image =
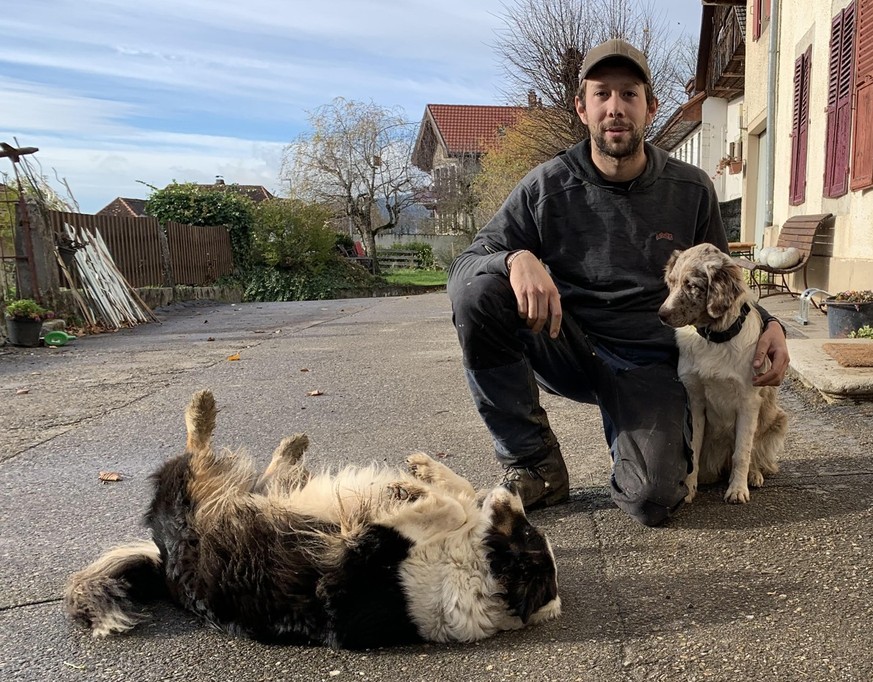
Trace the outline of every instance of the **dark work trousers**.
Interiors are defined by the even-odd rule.
[[[538,334],[530,332],[518,314],[515,297],[506,276],[485,274],[450,284],[449,291],[453,308],[453,319],[461,345],[468,383],[476,406],[493,439],[497,458],[505,466],[532,466],[558,444],[539,401],[539,388],[579,402],[597,404],[601,411],[606,439],[612,455],[611,497],[620,508],[645,525],[659,525],[680,508],[687,493],[684,481],[691,469],[690,428],[685,390],[677,375],[677,351],[606,346],[591,340],[575,322],[565,314],[558,339],[551,339],[546,330]]]

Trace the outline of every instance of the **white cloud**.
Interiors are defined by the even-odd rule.
[[[54,169],[69,182],[84,211],[96,211],[117,196],[145,197],[148,191],[137,179],[160,187],[173,180],[210,182],[219,174],[228,182],[260,184],[277,191],[281,152],[306,126],[307,113],[338,96],[404,108],[409,119],[418,121],[427,103],[500,103],[499,75],[492,48],[506,0],[303,0],[143,0],[32,0],[6,4],[0,24],[0,140],[40,147],[38,158],[50,178]],[[663,0],[666,5],[700,13],[699,0]]]

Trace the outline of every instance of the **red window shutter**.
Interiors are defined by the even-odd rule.
[[[769,21],[771,14],[771,0],[763,0],[762,4],[762,8],[761,15],[762,18],[761,23],[763,27],[763,21]]]
[[[805,202],[808,131],[809,103],[809,83],[811,60],[811,47],[796,60],[794,72],[794,87],[792,133],[791,166],[789,193],[789,203],[794,206]]]
[[[843,196],[848,190],[849,160],[849,146],[851,130],[851,109],[854,71],[853,67],[854,45],[854,4],[847,7],[835,16],[832,22],[828,89],[824,195],[830,197]]]
[[[856,66],[854,91],[855,105],[852,140],[852,163],[851,190],[857,190],[873,185],[873,0],[858,0],[856,6],[855,60]]]

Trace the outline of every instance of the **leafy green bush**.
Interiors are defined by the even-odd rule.
[[[253,219],[254,203],[246,197],[230,191],[203,187],[193,183],[178,183],[174,182],[163,189],[154,188],[146,203],[145,210],[148,215],[153,216],[162,222],[171,221],[200,226],[225,226],[229,233],[236,267],[243,270],[250,264],[250,245],[249,234]]]
[[[856,338],[869,339],[873,340],[873,328],[869,325],[865,325],[854,331],[849,332],[848,338]]]
[[[251,233],[252,253],[252,263],[256,265],[266,265],[294,271],[299,274],[316,274],[322,270],[327,262],[333,258],[336,244],[336,233],[326,225],[331,215],[330,211],[321,206],[291,199],[278,199],[264,202],[255,207]]]
[[[384,284],[384,280],[374,277],[363,268],[336,255],[327,261],[321,271],[316,273],[302,271],[298,272],[262,266],[253,267],[236,280],[243,287],[243,301],[268,301],[321,300],[335,298],[342,290],[371,288],[375,285]]]
[[[404,243],[396,242],[391,245],[390,249],[415,251],[418,267],[424,269],[432,269],[436,267],[436,262],[434,256],[432,247],[429,243],[423,242],[408,242]]]

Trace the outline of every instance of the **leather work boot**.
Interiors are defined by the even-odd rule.
[[[569,481],[567,469],[559,448],[554,446],[541,461],[533,465],[522,467],[505,467],[506,472],[504,478],[503,485],[513,488],[519,493],[526,511],[563,503],[569,501]]]

